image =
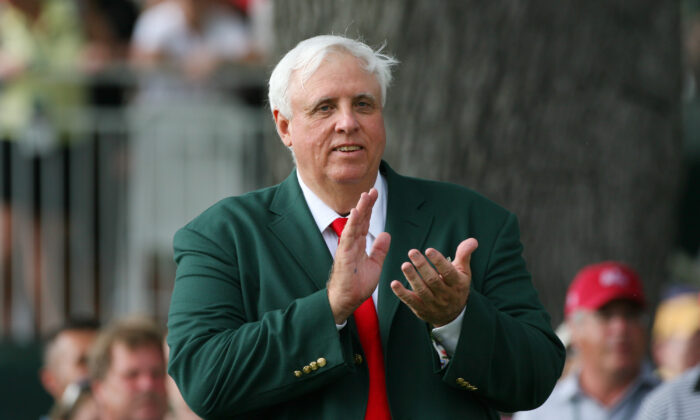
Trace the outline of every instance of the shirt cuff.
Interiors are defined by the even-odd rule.
[[[341,324],[336,324],[336,327],[338,331],[339,331],[345,327],[347,323],[347,320],[345,321]]]
[[[459,340],[463,318],[466,309],[466,305],[461,313],[451,322],[443,326],[434,328],[432,330],[432,337],[442,345],[450,356],[454,355]]]

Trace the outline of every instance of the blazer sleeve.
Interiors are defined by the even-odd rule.
[[[286,401],[320,388],[352,370],[349,332],[336,330],[325,289],[294,300],[285,308],[264,312],[252,319],[249,308],[256,303],[245,302],[242,282],[234,252],[227,251],[212,238],[188,227],[179,230],[174,239],[175,260],[178,266],[168,319],[168,343],[171,348],[168,372],[178,384],[185,400],[196,413],[205,418],[226,418]],[[308,373],[303,371],[305,366],[315,366]]]
[[[550,394],[562,371],[565,355],[563,346],[552,330],[549,316],[540,303],[523,259],[517,219],[509,212],[488,252],[484,273],[475,273],[456,350],[444,373],[443,380],[452,386],[474,393],[499,411],[508,412],[532,409],[542,404]]]

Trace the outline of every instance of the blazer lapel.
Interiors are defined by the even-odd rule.
[[[319,289],[325,288],[332,263],[332,258],[309,210],[298,182],[295,169],[280,186],[270,206],[270,211],[278,215],[269,225],[269,229],[282,243],[286,249],[296,262]]]
[[[434,217],[420,191],[413,189],[410,180],[394,172],[384,161],[380,169],[387,179],[388,194],[386,231],[391,234],[391,246],[384,263],[378,291],[379,298],[378,315],[383,346],[386,350],[392,320],[400,302],[389,286],[392,280],[398,280],[409,287],[400,269],[401,264],[408,260],[407,253],[411,248],[423,249]],[[271,232],[278,238],[295,261],[320,290],[326,286],[332,263],[332,258],[307,206],[297,180],[294,170],[287,179],[281,184],[270,206],[270,211],[278,216],[268,225]]]
[[[425,199],[419,190],[411,189],[411,184],[408,179],[399,175],[383,162],[381,168],[387,179],[388,192],[387,217],[385,230],[391,235],[391,245],[385,261],[379,285],[378,296],[379,296],[378,315],[383,348],[386,349],[392,321],[400,301],[389,287],[392,280],[399,280],[408,288],[408,283],[400,269],[401,264],[409,259],[407,254],[410,249],[415,248],[422,250],[433,222],[434,215],[425,204]]]

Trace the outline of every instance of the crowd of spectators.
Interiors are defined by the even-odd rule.
[[[45,342],[44,363],[40,373],[44,387],[54,400],[53,406],[44,420],[140,419],[145,420],[193,420],[198,418],[183,401],[178,389],[166,373],[169,352],[162,329],[148,317],[132,316],[119,319],[102,328],[92,320],[71,320],[47,337]]]
[[[266,0],[142,0],[137,2],[129,0],[12,0],[0,3],[0,135],[4,160],[15,147],[28,159],[47,154],[64,144],[76,140],[86,129],[86,119],[75,113],[83,112],[86,105],[96,107],[119,106],[131,101],[165,101],[177,92],[189,96],[221,92],[216,83],[226,79],[226,66],[259,63],[263,59],[268,41],[258,39],[253,35],[266,32],[256,27],[269,20],[264,15],[270,11]],[[9,185],[9,174],[3,174],[4,183]]]
[[[0,3],[0,149],[3,201],[0,210],[0,220],[8,214],[10,197],[21,205],[22,195],[12,194],[13,174],[7,169],[25,162],[38,170],[43,160],[60,153],[87,130],[85,119],[75,115],[85,107],[119,107],[128,104],[151,107],[181,99],[221,102],[242,91],[226,89],[231,67],[263,62],[270,46],[259,26],[269,21],[269,2],[265,0],[11,0]],[[672,290],[653,311],[645,299],[638,274],[632,268],[614,261],[585,267],[573,281],[565,301],[567,341],[571,351],[568,367],[550,399],[537,410],[515,414],[516,419],[678,418],[687,420],[700,411],[700,306],[697,289]],[[102,328],[93,320],[72,320],[45,338],[44,363],[40,373],[41,383],[55,401],[48,419],[88,419],[125,417],[163,419],[198,418],[188,408],[166,371],[168,352],[161,329],[149,319],[128,317]],[[650,344],[647,348],[647,316],[653,314]],[[29,193],[38,194],[38,184]]]
[[[569,349],[569,368],[563,375],[549,399],[537,410],[515,413],[514,419],[689,419],[694,418],[700,408],[700,296],[697,290],[686,287],[671,289],[654,310],[646,299],[639,274],[632,268],[620,262],[606,261],[584,267],[572,281],[564,303],[567,333],[560,336]],[[148,317],[132,316],[117,320],[101,328],[97,322],[84,319],[71,320],[44,339],[44,362],[40,372],[41,383],[54,400],[54,406],[45,419],[55,420],[89,420],[115,418],[172,419],[199,419],[186,404],[173,380],[166,373],[169,350],[163,330]],[[650,314],[653,318],[651,332],[651,349],[647,348]]]
[[[587,266],[580,270],[571,283],[564,302],[565,322],[558,332],[568,351],[566,369],[547,401],[535,410],[517,413],[512,417],[516,420],[640,419],[694,419],[700,411],[700,303],[698,290],[685,286],[677,286],[669,290],[655,309],[650,307],[644,293],[640,276],[633,268],[621,262],[607,261]],[[648,348],[649,317],[652,313],[651,348]]]
[[[158,231],[170,231],[185,223],[180,213],[173,216],[139,202],[139,197],[153,198],[153,191],[160,191],[159,206],[173,210],[181,201],[174,188],[163,187],[161,180],[172,181],[195,144],[207,154],[193,171],[199,174],[204,204],[219,196],[213,176],[223,177],[211,162],[212,155],[230,158],[215,141],[225,138],[230,149],[238,148],[236,132],[232,132],[232,105],[261,105],[263,64],[269,46],[269,29],[261,29],[269,20],[270,4],[269,0],[10,0],[0,2],[0,189],[0,262],[7,280],[23,299],[12,302],[13,307],[33,307],[31,316],[12,309],[13,324],[27,325],[61,317],[61,277],[73,278],[80,268],[69,261],[84,244],[99,243],[102,250],[120,249],[109,256],[115,267],[105,265],[91,271],[100,273],[103,287],[111,288],[114,277],[128,275],[140,282],[148,268],[121,249],[156,254],[151,244],[133,244],[135,232],[144,231],[136,218],[127,219],[127,212],[164,215],[161,220],[175,220]],[[89,221],[80,227],[70,221],[78,216],[74,203],[92,199],[84,193],[94,191],[96,204],[103,213],[93,217],[95,229]],[[161,163],[157,176],[150,176],[155,158]],[[75,180],[95,178],[96,187]],[[166,137],[169,155],[159,153]],[[223,172],[225,178],[236,180],[235,173]],[[49,325],[45,322],[36,328],[44,332]],[[58,279],[45,280],[54,273],[61,273]],[[183,129],[195,127],[196,136]],[[118,267],[130,267],[123,273],[117,273]],[[40,290],[42,297],[35,297],[32,290]],[[87,168],[76,178],[77,168]],[[117,236],[126,230],[128,239]]]

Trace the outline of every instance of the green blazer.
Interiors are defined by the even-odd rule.
[[[333,259],[314,222],[294,173],[277,186],[220,201],[176,233],[174,245],[177,273],[168,320],[170,353],[169,371],[189,405],[203,418],[280,419],[363,419],[368,393],[368,374],[354,321],[337,331],[325,289]],[[378,313],[385,360],[388,399],[394,419],[498,419],[497,410],[507,412],[531,409],[545,402],[562,370],[565,350],[551,329],[549,317],[540,303],[521,254],[517,217],[471,190],[455,185],[399,176],[383,161],[380,170],[386,177],[388,188],[386,230],[393,237],[379,284]],[[448,365],[442,369],[431,341],[430,327],[414,315],[393,293],[388,285],[395,278],[407,284],[399,268],[410,250],[432,247],[453,258],[458,244],[467,237],[476,237],[480,245],[471,258],[472,284],[457,348]]]

